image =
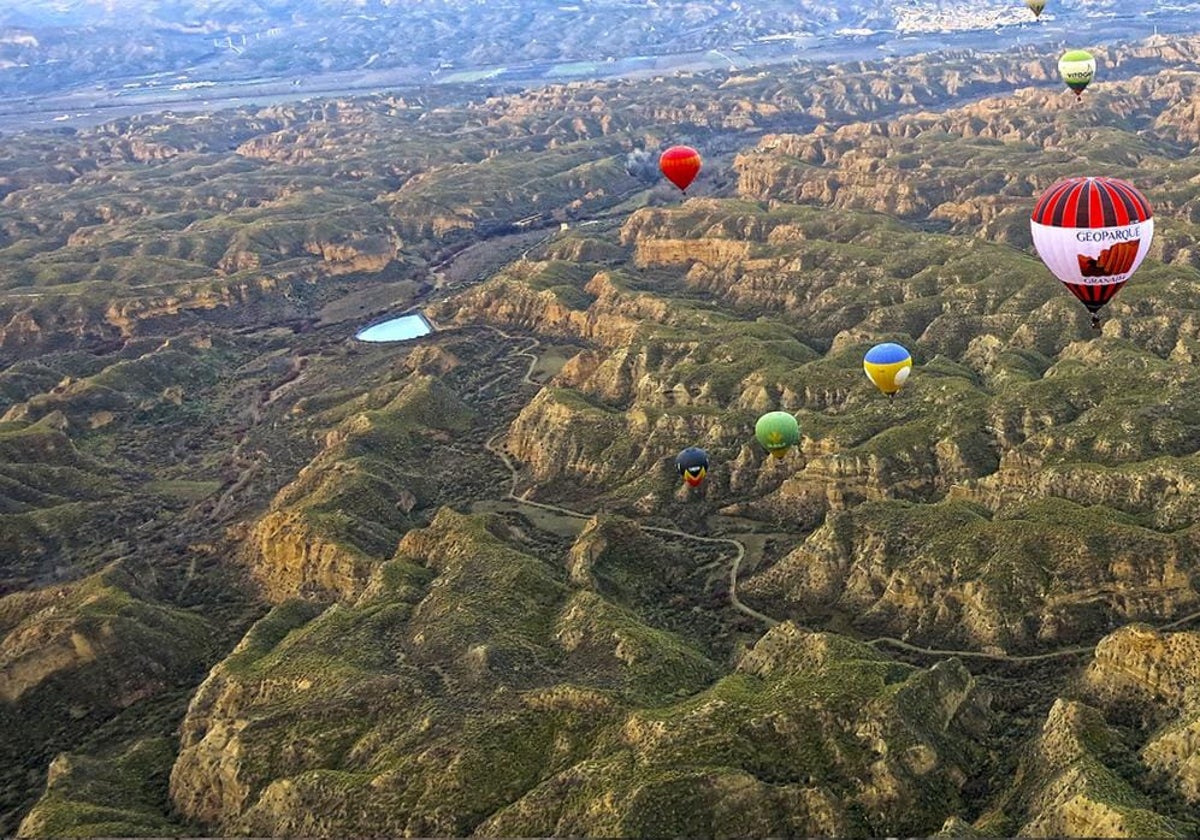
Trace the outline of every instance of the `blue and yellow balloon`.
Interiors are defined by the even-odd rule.
[[[912,357],[908,350],[899,344],[891,343],[884,343],[872,347],[865,355],[863,364],[865,373],[878,389],[892,398],[906,382],[912,370]]]

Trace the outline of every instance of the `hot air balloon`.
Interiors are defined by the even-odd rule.
[[[1041,12],[1044,10],[1047,0],[1025,0],[1025,4],[1035,15],[1035,17],[1040,17]]]
[[[709,464],[709,459],[705,450],[697,447],[688,447],[681,451],[677,456],[675,461],[677,472],[690,487],[697,487],[702,483],[706,475]]]
[[[1059,72],[1063,80],[1076,96],[1078,102],[1081,98],[1081,94],[1093,79],[1096,68],[1095,58],[1088,52],[1084,50],[1072,50],[1063,54],[1058,63]]]
[[[893,398],[908,379],[912,368],[912,357],[908,350],[899,344],[891,343],[882,343],[871,348],[865,355],[863,365],[866,374],[879,390]]]
[[[799,441],[799,425],[794,416],[789,413],[781,411],[773,411],[761,416],[756,423],[755,432],[756,439],[771,455],[777,458],[783,458],[790,447],[796,445]]]
[[[659,166],[662,173],[684,193],[701,169],[701,159],[699,153],[691,147],[679,145],[669,148],[662,153],[660,157]]]
[[[1123,180],[1105,177],[1078,177],[1058,181],[1041,195],[1031,215],[1032,238],[1038,255],[1050,270],[1091,312],[1093,328],[1099,329],[1098,310],[1110,300],[1136,270],[1146,256],[1153,236],[1154,222],[1149,202],[1133,185]]]

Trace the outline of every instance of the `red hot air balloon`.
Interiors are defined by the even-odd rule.
[[[1154,229],[1151,207],[1143,195],[1127,181],[1106,177],[1078,177],[1061,180],[1045,191],[1039,199],[1031,216],[1031,232],[1038,255],[1051,271],[1092,312],[1092,327],[1099,329],[1098,310],[1109,302],[1141,264],[1149,249]]]
[[[659,164],[662,173],[684,193],[701,169],[701,159],[699,153],[694,149],[688,146],[674,146],[661,153]]]

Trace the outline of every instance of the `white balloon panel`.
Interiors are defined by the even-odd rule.
[[[1049,226],[1031,221],[1031,232],[1037,253],[1054,275],[1063,283],[1086,285],[1108,285],[1124,282],[1136,270],[1147,254],[1153,235],[1153,217],[1145,221],[1123,226],[1100,228],[1073,228]]]

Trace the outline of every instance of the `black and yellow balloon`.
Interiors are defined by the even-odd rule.
[[[698,487],[705,479],[709,466],[709,458],[705,450],[697,447],[687,447],[677,455],[675,462],[677,471],[687,485],[691,487]]]
[[[758,419],[755,429],[755,436],[759,443],[775,458],[783,458],[791,447],[796,445],[799,441],[799,425],[796,419],[792,414],[781,411],[774,411],[763,415]]]

